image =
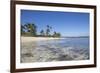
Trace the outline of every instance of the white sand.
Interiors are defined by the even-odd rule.
[[[21,42],[25,42],[23,43],[28,42],[34,41],[47,40],[52,40],[57,39],[61,39],[63,38],[59,38],[49,37],[21,37]]]

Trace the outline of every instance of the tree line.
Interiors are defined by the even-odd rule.
[[[46,25],[46,29],[42,29],[39,34],[38,32],[37,34],[37,28],[38,28],[35,24],[31,23],[26,23],[28,24],[21,25],[21,35],[24,36],[28,36],[41,37],[60,37],[61,35],[59,32],[53,31],[52,35],[51,33],[52,27],[48,25]]]

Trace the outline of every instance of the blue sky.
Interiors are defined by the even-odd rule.
[[[52,31],[60,32],[62,36],[89,36],[89,13],[84,13],[80,12],[82,13],[76,12],[60,12],[56,11],[58,12],[54,11],[43,11],[27,10],[21,10],[21,24],[23,25],[27,23],[32,23],[36,24],[38,32],[37,30],[38,34],[42,29],[46,29],[46,25],[52,26],[51,34],[52,33],[54,32]]]

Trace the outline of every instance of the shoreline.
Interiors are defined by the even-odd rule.
[[[49,40],[56,40],[61,39],[65,39],[65,38],[53,37],[27,37],[21,36],[21,42],[29,42],[36,41]]]
[[[65,38],[63,37],[31,37],[21,36],[21,42],[24,43],[29,42],[40,41],[44,41],[53,40],[66,39],[66,36]],[[68,37],[71,38],[73,37]],[[74,38],[76,38],[75,36]]]
[[[58,38],[54,37],[56,38],[50,37],[25,37],[21,36],[21,63],[26,63],[41,62],[47,62],[51,61],[49,62],[58,61],[62,61],[77,60],[87,60],[91,57],[89,55],[89,51],[88,47],[86,50],[85,47],[80,47],[80,46],[78,47],[72,46],[68,44],[67,46],[66,44],[68,43],[65,43],[65,45],[60,44],[59,45],[56,41],[57,45],[55,45],[55,44],[51,42],[53,44],[45,43],[42,44],[42,42],[38,43],[37,42],[37,41],[44,40],[53,40],[55,41],[56,39],[60,40],[58,39],[67,39],[65,38]]]

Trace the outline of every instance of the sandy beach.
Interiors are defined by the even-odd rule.
[[[59,38],[55,37],[57,38],[51,37],[23,37],[22,35],[21,40],[21,42],[25,42],[23,43],[28,42],[34,41],[47,40],[52,40],[57,39],[55,40],[60,39],[65,39],[63,38]]]

